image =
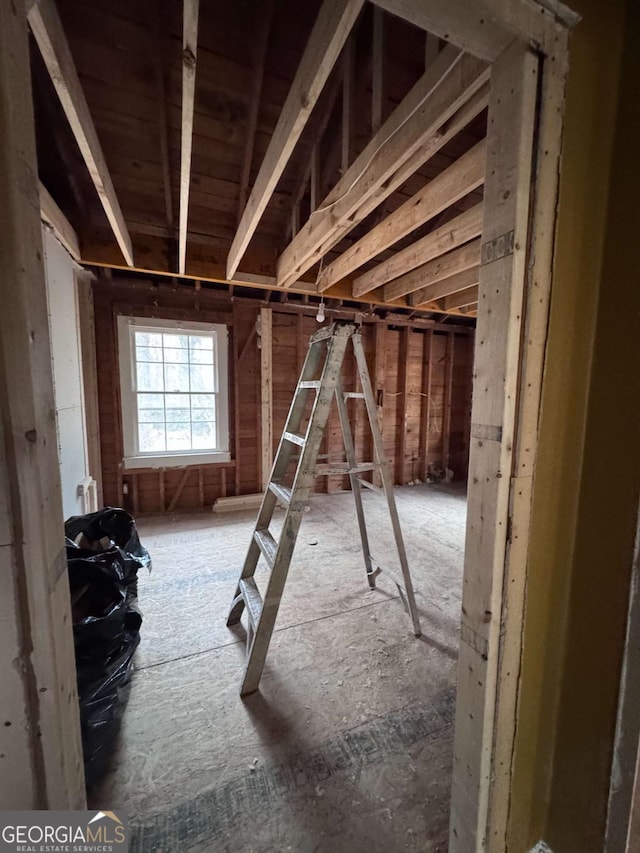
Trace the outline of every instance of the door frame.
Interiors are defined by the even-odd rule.
[[[568,66],[568,34],[579,17],[554,0],[373,0],[380,7],[492,63],[487,140],[488,159],[485,192],[478,319],[476,332],[467,529],[466,533],[449,848],[452,853],[506,849],[526,588],[532,499],[552,277],[564,100]]]

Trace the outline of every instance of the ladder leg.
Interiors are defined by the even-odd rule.
[[[372,563],[363,505],[362,500],[361,486],[357,473],[350,473],[350,482],[355,504],[367,577],[370,588],[375,588],[375,579],[379,571],[374,571]],[[354,469],[357,464],[352,432],[348,414],[347,407],[343,392],[341,380],[339,379],[336,388],[336,398],[348,465],[350,469]]]
[[[364,352],[359,334],[353,334],[352,339],[355,356],[371,428],[376,456],[380,466],[383,486],[388,505],[395,540],[402,571],[410,614],[412,619],[415,635],[420,637],[421,631],[414,591],[396,505],[393,484],[384,452],[384,448],[377,418],[375,403]]]

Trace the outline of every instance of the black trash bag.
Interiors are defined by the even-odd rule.
[[[128,687],[133,671],[133,657],[140,640],[139,631],[143,619],[137,604],[137,571],[143,567],[151,567],[151,558],[140,542],[132,516],[126,510],[109,507],[95,513],[69,518],[65,524],[67,559],[72,605],[72,616],[86,782],[89,790],[97,785],[107,768],[128,695]]]

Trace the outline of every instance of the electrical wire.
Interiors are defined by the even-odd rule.
[[[380,143],[357,176],[343,193],[338,198],[326,205],[322,205],[314,210],[311,214],[308,221],[311,221],[316,214],[329,210],[345,198],[354,188],[364,175],[375,158],[382,149],[402,128],[417,112],[440,84],[444,81],[455,68],[460,61],[463,55],[461,50],[454,61],[445,72],[429,90],[424,97],[395,129]]]

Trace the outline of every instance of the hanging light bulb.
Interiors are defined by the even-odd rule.
[[[316,317],[317,323],[323,323],[325,319],[325,306],[324,301],[322,298],[318,307],[318,311]]]

